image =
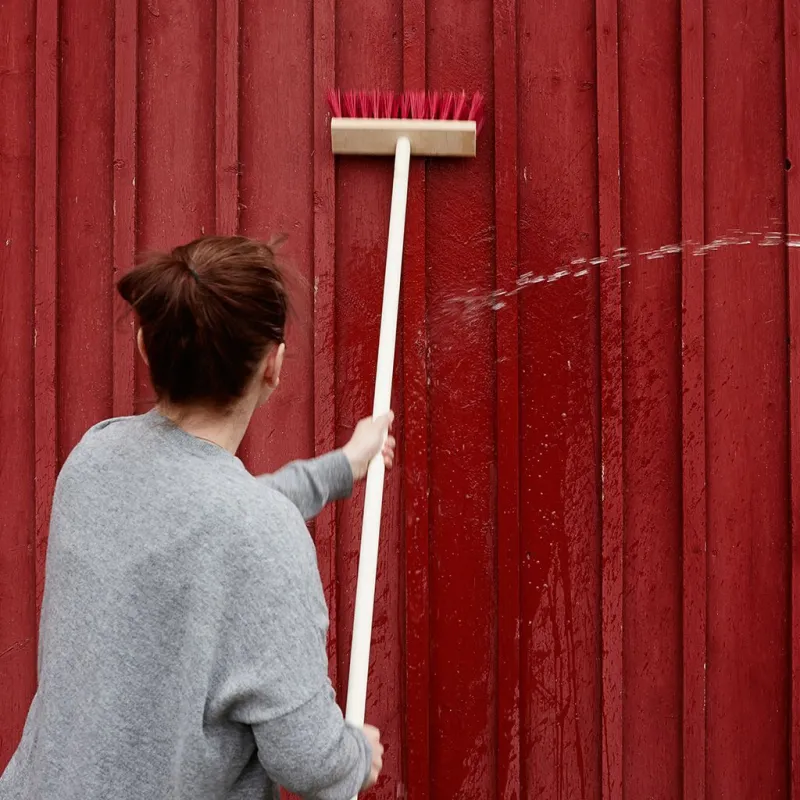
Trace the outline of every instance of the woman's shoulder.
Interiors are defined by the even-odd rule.
[[[112,505],[119,505],[118,497],[130,497],[137,506],[137,517],[147,511],[156,521],[182,520],[186,531],[195,531],[198,536],[222,537],[236,541],[238,547],[251,551],[314,548],[307,529],[297,507],[282,494],[252,475],[239,459],[215,445],[179,432],[144,416],[111,418],[92,426],[73,450],[63,468],[59,481],[82,495],[91,494],[94,499],[107,496]]]
[[[122,441],[138,439],[144,427],[146,415],[133,415],[131,416],[121,416],[104,419],[90,426],[76,444],[70,453],[79,453],[84,450],[111,445]]]
[[[221,513],[236,520],[236,527],[244,535],[251,539],[252,546],[258,549],[265,547],[271,549],[282,545],[292,549],[307,545],[313,547],[311,538],[302,516],[296,506],[285,496],[245,471],[227,490],[221,486],[217,499],[223,506]],[[236,493],[233,498],[230,493],[232,490]]]

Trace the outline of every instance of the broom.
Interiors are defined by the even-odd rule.
[[[374,418],[386,414],[390,409],[403,249],[410,156],[457,157],[475,157],[476,140],[484,119],[484,98],[477,92],[469,99],[465,93],[409,92],[397,95],[393,92],[361,92],[332,90],[329,94],[333,154],[348,155],[394,156],[394,172],[373,409]],[[366,483],[346,710],[346,720],[359,727],[364,725],[385,467],[380,453],[369,465]]]

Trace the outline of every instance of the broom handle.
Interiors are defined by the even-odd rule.
[[[367,475],[353,629],[346,711],[346,720],[356,726],[363,726],[365,719],[366,698],[378,556],[380,526],[385,469],[381,452],[370,463]],[[377,417],[388,413],[390,409],[401,277],[410,153],[410,140],[402,136],[397,140],[386,260],[384,290],[376,374],[373,415]]]

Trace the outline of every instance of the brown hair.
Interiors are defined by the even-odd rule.
[[[153,386],[159,398],[178,404],[201,402],[224,408],[242,396],[269,346],[283,342],[290,304],[286,275],[277,265],[274,245],[238,236],[201,238],[164,253],[152,254],[118,281],[117,290],[135,312],[141,328]]]

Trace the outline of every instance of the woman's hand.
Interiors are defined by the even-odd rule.
[[[372,759],[371,768],[369,777],[362,788],[366,790],[372,787],[376,784],[382,769],[382,761],[384,750],[380,737],[380,733],[378,729],[369,725],[365,725],[363,731],[371,749]]]
[[[368,418],[360,421],[357,425],[352,437],[342,450],[350,463],[355,481],[365,478],[370,461],[382,451],[385,466],[389,469],[393,466],[396,444],[395,439],[389,434],[394,418],[393,412],[388,414],[377,418]]]

